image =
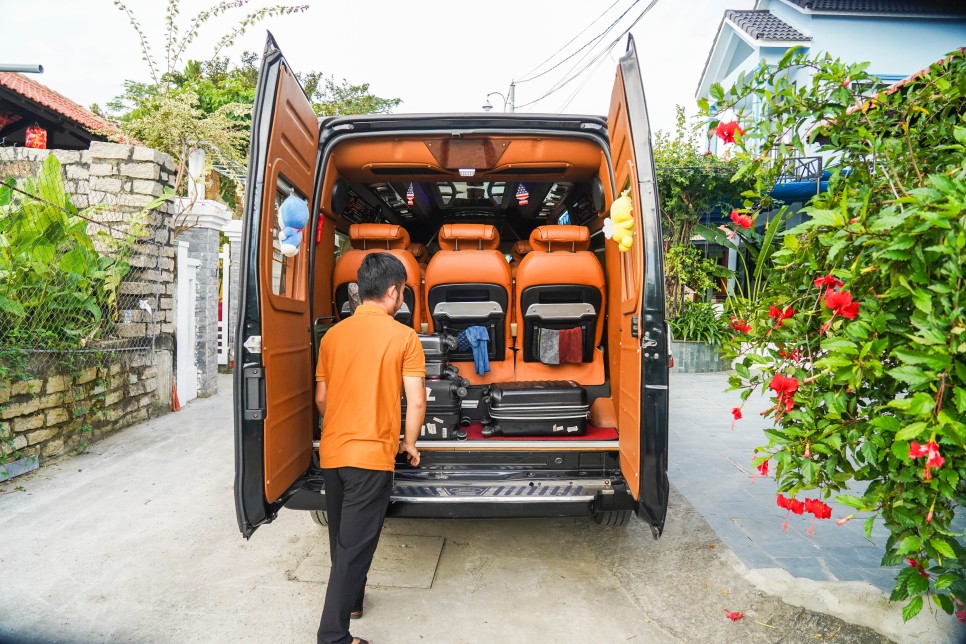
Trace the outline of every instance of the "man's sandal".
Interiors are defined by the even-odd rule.
[[[362,618],[364,613],[364,609],[360,609],[357,611],[351,611],[350,614],[350,619],[355,620],[360,619]]]

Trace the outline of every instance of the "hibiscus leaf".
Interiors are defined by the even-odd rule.
[[[920,613],[923,606],[923,599],[921,595],[914,598],[904,607],[902,612],[904,621],[908,621]]]
[[[810,209],[809,213],[812,218],[812,223],[817,226],[825,226],[833,228],[841,228],[845,223],[845,219],[842,213],[836,210],[814,209]]]
[[[917,387],[935,380],[934,374],[927,373],[918,367],[906,365],[892,369],[887,372],[892,377],[913,387]]]
[[[943,590],[950,587],[957,579],[956,573],[946,573],[939,576],[936,580],[934,585],[936,590]]]
[[[895,432],[900,429],[901,425],[900,421],[895,416],[877,416],[870,421],[870,425],[884,430],[890,432]]]
[[[933,596],[933,601],[946,613],[950,615],[954,613],[954,605],[952,600],[948,594],[937,594]],[[937,590],[938,588],[938,582],[937,584]]]
[[[953,393],[953,397],[958,413],[963,414],[966,410],[966,389],[955,387]]]
[[[951,546],[944,540],[938,537],[929,540],[928,545],[942,556],[951,559],[955,559],[956,555]]]
[[[864,500],[858,497],[851,495],[838,495],[835,499],[837,503],[862,511],[866,510]]]
[[[936,402],[927,393],[919,392],[910,398],[903,398],[890,401],[887,406],[905,411],[912,416],[925,416],[930,415]]]
[[[906,364],[923,364],[932,369],[939,370],[945,369],[949,366],[950,360],[949,356],[935,353],[921,351],[917,351],[901,348],[896,348],[893,352],[894,356]]]
[[[894,441],[899,442],[908,441],[914,438],[917,438],[927,426],[927,423],[920,421],[918,422],[912,423],[907,426],[895,434]]]
[[[924,313],[931,313],[933,309],[932,303],[932,299],[928,291],[921,289],[916,289],[912,296],[912,300],[915,307]]]
[[[876,514],[867,518],[864,524],[864,530],[866,539],[871,541],[872,537],[872,530],[873,532],[876,516]]]
[[[922,542],[920,538],[914,535],[910,535],[903,538],[897,547],[896,551],[900,554],[918,553],[922,548]]]
[[[826,351],[833,352],[838,352],[852,355],[856,354],[858,350],[854,342],[844,338],[830,338],[825,340],[821,344],[821,348]]]
[[[916,595],[924,592],[929,589],[929,578],[922,575],[916,569],[912,569],[915,574],[910,575],[907,584],[908,592],[912,595]]]

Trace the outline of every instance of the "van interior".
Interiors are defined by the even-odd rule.
[[[590,412],[586,435],[530,437],[525,440],[593,442],[601,449],[615,449],[620,429],[612,392],[618,387],[620,368],[619,339],[622,303],[628,299],[626,280],[640,274],[640,253],[620,253],[613,242],[607,242],[601,228],[612,193],[610,165],[600,145],[584,138],[511,136],[458,138],[421,136],[410,138],[352,138],[336,145],[324,161],[316,229],[305,233],[314,245],[308,284],[315,327],[313,355],[317,355],[318,341],[328,326],[350,315],[349,288],[365,255],[388,251],[402,261],[408,276],[398,321],[421,333],[458,332],[473,324],[487,329],[489,372],[477,374],[471,352],[456,350],[451,363],[470,384],[461,412],[467,438],[458,442],[421,442],[423,449],[476,449],[498,441],[503,449],[520,437],[483,437],[479,401],[487,386],[498,382],[573,381],[586,389]],[[272,290],[279,295],[298,289],[305,254],[285,258],[273,230]],[[569,332],[572,340],[565,355],[550,355],[539,340],[545,329]],[[278,174],[276,206],[297,189]]]

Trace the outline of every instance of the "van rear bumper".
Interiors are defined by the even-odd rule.
[[[625,484],[607,479],[573,479],[565,480],[545,479],[522,481],[481,481],[463,480],[456,482],[416,481],[398,481],[392,491],[387,516],[421,518],[518,518],[583,517],[592,516],[601,511],[633,509],[634,503]],[[324,489],[313,485],[300,488],[285,504],[287,508],[306,510],[326,510]]]

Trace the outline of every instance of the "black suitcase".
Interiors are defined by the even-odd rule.
[[[439,378],[446,377],[444,373],[448,364],[451,353],[456,349],[458,341],[456,336],[448,333],[440,334],[417,334],[423,350],[425,358],[427,378]]]
[[[586,390],[574,381],[525,381],[494,384],[490,386],[482,400],[484,429],[482,434],[487,437],[496,435],[515,436],[580,436],[585,434],[589,410]]]
[[[447,367],[443,378],[426,378],[425,385],[427,391],[426,412],[419,438],[423,440],[453,440],[466,437],[466,432],[460,428],[462,398],[467,394],[464,380],[458,376],[455,368]],[[402,419],[401,436],[405,434],[406,400],[404,394],[402,402]]]

